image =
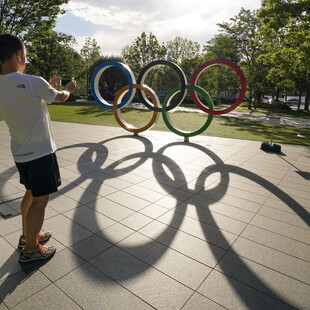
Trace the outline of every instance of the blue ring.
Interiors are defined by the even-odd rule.
[[[103,72],[110,67],[117,67],[123,71],[125,73],[128,80],[129,89],[128,92],[124,98],[117,106],[117,108],[120,108],[127,104],[134,97],[135,93],[135,89],[133,88],[133,84],[136,84],[135,78],[130,68],[126,65],[122,63],[114,61],[109,61],[101,64],[95,71],[92,76],[91,83],[91,92],[94,98],[99,105],[107,109],[113,109],[113,101],[111,104],[104,100],[100,94],[99,89],[98,82]]]

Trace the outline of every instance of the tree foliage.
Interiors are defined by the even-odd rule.
[[[249,98],[255,97],[254,98],[259,101],[262,97],[269,86],[267,79],[266,81],[267,68],[261,61],[260,56],[263,52],[261,48],[262,44],[258,31],[261,25],[257,15],[257,11],[248,10],[241,8],[240,12],[228,22],[220,23],[219,25],[221,34],[215,36],[217,45],[217,50],[224,52],[224,57],[232,60],[240,65],[244,71],[247,79],[248,93]],[[249,108],[251,108],[251,101],[249,101]],[[231,43],[229,44],[228,38],[230,39]],[[225,47],[225,41],[227,44]]]
[[[151,33],[147,34],[144,31],[140,36],[136,38],[132,45],[128,47],[128,46],[123,49],[122,53],[122,57],[124,60],[130,67],[135,74],[138,75],[143,67],[152,61],[156,60],[161,59],[165,56],[166,50],[164,46],[160,45],[155,35]]]
[[[207,54],[209,58],[219,58],[228,59],[236,63],[240,62],[240,56],[236,40],[231,36],[227,34],[220,33],[220,34],[214,36],[211,40],[207,41],[205,46],[203,48],[203,52]]]
[[[174,62],[178,64],[179,64],[186,60],[194,59],[198,57],[200,52],[200,47],[199,43],[177,36],[174,40],[169,41],[165,44],[166,50],[167,60]]]
[[[255,11],[242,8],[238,14],[227,21],[218,24],[219,32],[211,39],[207,41],[201,53],[200,45],[196,42],[178,36],[166,43],[160,43],[154,34],[144,32],[134,40],[132,44],[124,47],[120,57],[103,57],[95,39],[87,37],[81,50],[77,53],[75,40],[72,36],[52,31],[58,15],[64,13],[62,6],[70,0],[0,0],[0,33],[11,33],[17,35],[25,41],[31,66],[28,72],[48,78],[56,73],[62,76],[80,78],[87,85],[85,77],[90,78],[93,71],[101,62],[108,60],[115,60],[126,62],[137,77],[144,66],[155,60],[164,59],[177,63],[184,71],[189,81],[195,69],[203,62],[215,58],[228,59],[238,64],[243,70],[247,79],[247,94],[259,101],[263,95],[270,94],[274,92],[298,91],[300,95],[306,93],[306,109],[309,109],[310,89],[310,0],[262,0],[261,10]],[[215,66],[207,70],[199,79],[199,83],[212,92],[217,93],[229,90],[233,93],[239,86],[238,80],[235,73],[230,69],[224,66]],[[178,77],[169,66],[159,66],[149,72],[147,83],[160,93],[168,91],[175,85],[179,85]],[[127,83],[125,76],[116,68],[112,68],[106,71],[99,84],[103,92],[111,98],[117,89]]]
[[[261,21],[262,25],[260,29],[260,33],[264,41],[263,48],[266,54],[262,58],[265,64],[269,65],[270,69],[267,76],[278,88],[286,90],[297,90],[306,92],[306,102],[305,109],[309,110],[310,90],[310,0],[298,0],[300,1],[288,0],[277,1],[275,0],[263,0],[261,8],[258,15]]]
[[[24,0],[0,0],[0,33],[10,33],[18,36],[27,41],[29,41],[36,36],[41,35],[47,31],[51,30],[54,26],[58,15],[65,12],[61,9],[61,5],[68,3],[70,0],[38,0],[34,1]]]
[[[101,50],[96,40],[89,37],[87,37],[86,39],[85,37],[85,42],[81,50],[80,49],[80,54],[83,60],[87,67],[88,67],[93,63],[98,60],[101,56]]]
[[[48,80],[51,77],[58,74],[64,78],[80,78],[79,74],[83,69],[83,64],[82,59],[78,52],[73,48],[76,43],[74,37],[61,33],[50,31],[48,35],[43,38],[39,38],[33,41],[28,47],[29,56],[31,65],[28,72],[35,75],[39,75]]]

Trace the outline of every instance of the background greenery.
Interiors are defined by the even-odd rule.
[[[261,101],[264,95],[271,95],[276,100],[285,95],[305,96],[305,109],[309,111],[310,88],[310,0],[262,0],[260,9],[255,12],[242,7],[238,14],[227,21],[218,24],[219,29],[217,34],[202,46],[188,38],[176,37],[165,43],[160,43],[154,34],[144,32],[129,45],[123,48],[121,55],[103,55],[104,47],[99,47],[95,39],[86,38],[84,46],[78,52],[75,38],[67,34],[53,31],[58,15],[63,14],[62,5],[71,2],[67,0],[18,0],[12,1],[0,0],[0,33],[8,32],[20,36],[26,42],[30,63],[28,73],[42,76],[47,79],[56,74],[65,78],[74,77],[78,82],[78,95],[90,97],[90,80],[94,67],[104,61],[114,59],[128,64],[135,74],[137,78],[143,67],[152,61],[162,59],[174,62],[182,68],[189,80],[198,66],[206,61],[216,58],[228,59],[238,64],[243,70],[247,79],[247,95],[249,108]],[[219,103],[229,103],[239,90],[239,84],[233,71],[222,65],[207,70],[199,79],[199,84],[209,91]],[[162,66],[149,73],[149,85],[159,93],[174,83],[179,83],[166,66]],[[107,70],[101,82],[101,91],[110,94],[120,87],[121,76]]]

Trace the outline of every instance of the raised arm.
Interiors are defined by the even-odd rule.
[[[66,101],[69,97],[71,93],[75,92],[76,88],[76,82],[73,80],[64,86],[63,90],[57,90],[57,94],[54,100],[54,102],[62,102]],[[56,89],[62,88],[58,85],[60,85],[60,78],[59,76],[55,76],[50,79],[50,85]]]

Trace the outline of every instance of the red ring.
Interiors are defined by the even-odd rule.
[[[222,59],[215,59],[206,62],[200,66],[198,68],[194,73],[191,79],[190,84],[195,86],[200,75],[206,68],[214,65],[221,64],[226,65],[233,69],[237,74],[239,78],[241,84],[241,88],[240,93],[236,101],[229,107],[225,109],[221,110],[212,110],[206,107],[199,99],[195,91],[190,89],[191,96],[194,103],[198,108],[207,113],[215,115],[224,114],[229,112],[236,108],[242,101],[244,97],[246,90],[246,79],[241,69],[234,63],[228,60]]]

